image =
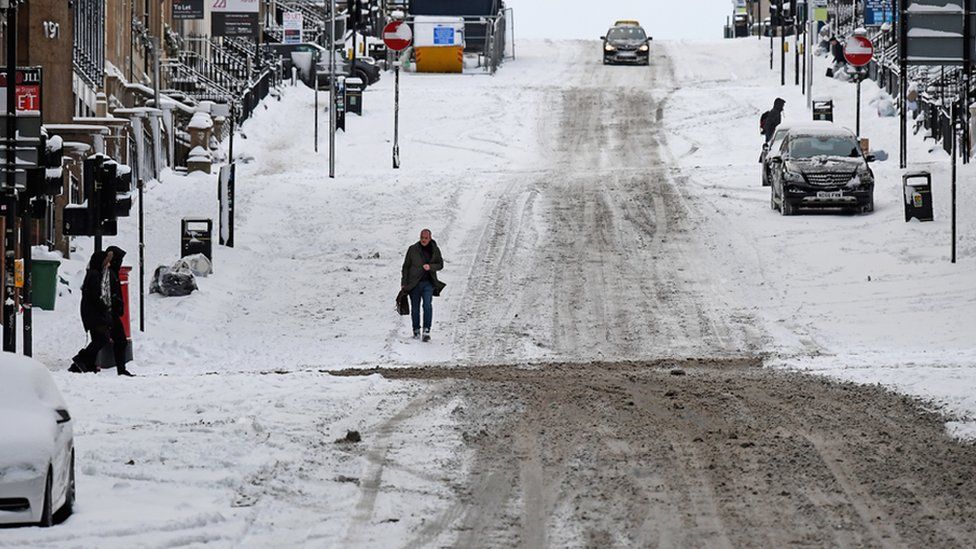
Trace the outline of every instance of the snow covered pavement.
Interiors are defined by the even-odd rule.
[[[57,312],[35,311],[35,356],[51,367],[77,421],[78,513],[55,530],[0,530],[0,547],[370,546],[474,542],[626,543],[644,538],[639,523],[620,538],[591,537],[604,530],[568,507],[575,497],[590,502],[598,478],[580,472],[567,499],[540,486],[553,480],[553,462],[601,467],[574,452],[570,432],[593,417],[586,445],[627,471],[642,471],[647,451],[615,430],[660,420],[659,432],[674,437],[697,424],[709,456],[725,456],[730,421],[756,426],[755,438],[791,455],[863,456],[860,448],[827,448],[801,430],[839,436],[816,418],[781,427],[754,418],[794,404],[781,378],[751,372],[729,382],[726,368],[745,360],[885,385],[943,404],[962,434],[976,415],[973,337],[976,333],[974,193],[961,192],[961,263],[947,262],[947,157],[914,138],[909,160],[935,173],[936,223],[901,222],[901,183],[895,159],[875,164],[877,212],[868,216],[820,215],[784,218],[768,208],[768,190],[759,185],[757,120],[778,94],[787,100],[787,120],[807,118],[798,89],[780,87],[757,40],[655,43],[652,68],[601,66],[598,42],[542,41],[519,45],[519,56],[494,76],[403,76],[400,171],[391,170],[392,78],[386,78],[365,94],[365,117],[348,117],[349,133],[339,135],[338,178],[327,177],[327,155],[313,152],[312,91],[290,87],[245,125],[234,147],[238,159],[236,248],[216,248],[213,274],[190,297],[147,299],[147,333],[135,335],[135,379],[67,374],[67,360],[85,342],[76,313],[88,242],[60,270],[73,291],[60,294]],[[177,259],[181,216],[216,217],[215,177],[167,175],[147,192],[147,269]],[[435,301],[434,342],[411,341],[408,322],[392,311],[403,253],[422,227],[430,227],[444,253],[446,292]],[[694,523],[667,522],[722,541],[743,517],[708,480],[701,458],[694,469],[659,482],[679,494],[690,478],[701,478],[690,504],[681,495],[666,496],[698,517]],[[812,501],[824,523],[853,520],[872,498],[845,485],[823,496],[797,479],[795,510]],[[698,410],[709,398],[681,400],[696,390],[661,374],[687,357],[715,359],[696,379],[726,406],[696,424],[673,410]],[[864,115],[864,134],[896,159],[896,121]],[[818,93],[834,95],[838,121],[852,121],[853,87],[820,79]],[[639,365],[635,380],[611,367],[593,382],[564,365],[590,361]],[[327,370],[437,366],[395,381],[377,375],[331,376]],[[531,434],[552,419],[552,449],[520,436],[513,454],[506,424]],[[630,482],[646,489],[657,476],[625,480],[612,496],[629,517]],[[117,244],[136,255],[135,218],[123,221]],[[880,390],[856,393],[882,409],[908,414]],[[520,378],[527,363],[558,365],[552,379]],[[535,401],[563,388],[563,377],[578,383],[548,412]],[[850,539],[872,540],[878,525],[851,525]],[[808,391],[841,401],[850,393],[810,383]],[[940,436],[927,424],[898,432],[906,438]],[[516,367],[487,380],[462,369]],[[841,481],[855,473],[817,466],[818,474]],[[363,443],[336,443],[349,429],[362,432]],[[948,504],[919,489],[913,492],[930,506]],[[822,504],[833,497],[853,507],[841,512]],[[676,460],[697,453],[681,439]],[[496,487],[479,498],[464,499],[480,487]],[[861,408],[842,408],[853,425]],[[976,175],[966,167],[960,189]],[[957,540],[971,537],[962,529],[950,531]]]

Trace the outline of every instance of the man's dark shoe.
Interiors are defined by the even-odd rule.
[[[84,373],[85,371],[78,363],[73,361],[71,365],[68,369],[69,372],[78,373]]]
[[[430,342],[431,340],[430,334],[429,330],[425,330],[423,333],[422,340],[424,342]]]
[[[135,375],[124,368],[118,370],[118,375],[121,376],[131,377],[135,377]]]
[[[415,330],[413,333],[413,339],[420,339],[421,335],[419,330]]]

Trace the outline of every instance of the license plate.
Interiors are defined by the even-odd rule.
[[[817,197],[820,198],[830,199],[835,198],[842,198],[844,195],[842,191],[817,191]]]
[[[617,57],[630,58],[636,57],[636,53],[632,52],[619,52]]]

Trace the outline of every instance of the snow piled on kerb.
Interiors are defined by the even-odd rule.
[[[949,264],[950,224],[949,156],[937,144],[909,134],[909,172],[923,169],[933,173],[934,223],[904,222],[902,172],[898,167],[898,118],[879,118],[868,102],[880,92],[872,81],[862,84],[862,137],[869,137],[872,150],[887,152],[887,160],[871,164],[876,176],[876,211],[868,215],[809,215],[783,218],[769,207],[769,189],[760,186],[758,119],[777,97],[785,98],[784,124],[810,124],[805,97],[793,83],[793,55],[787,55],[787,87],[780,86],[778,53],[774,71],[769,71],[769,42],[741,39],[714,43],[713,47],[689,44],[668,44],[680,79],[691,86],[675,91],[663,120],[673,133],[668,145],[688,176],[689,192],[701,197],[713,251],[731,267],[723,274],[764,323],[768,365],[800,369],[864,383],[877,383],[933,402],[960,420],[950,425],[954,434],[975,436],[976,395],[976,279],[972,276],[976,263],[976,163],[959,167],[959,264]],[[836,124],[854,129],[855,85],[825,78],[826,64],[819,57],[814,68],[814,99],[833,98]]]

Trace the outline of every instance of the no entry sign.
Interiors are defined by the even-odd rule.
[[[873,44],[870,39],[862,36],[852,36],[845,42],[844,55],[846,60],[851,66],[860,67],[869,64],[873,58],[874,52]]]
[[[413,37],[410,27],[402,21],[395,21],[390,23],[384,28],[382,37],[385,44],[390,50],[399,51],[406,49],[411,43]]]

